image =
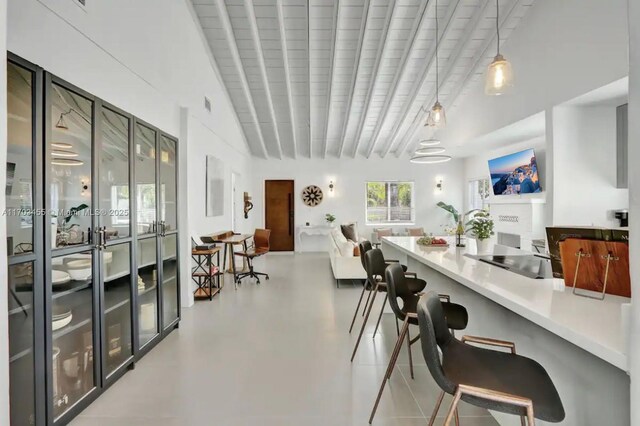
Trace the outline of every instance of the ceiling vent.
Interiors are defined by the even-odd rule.
[[[204,105],[205,109],[209,112],[211,112],[211,103],[210,99],[205,96],[204,99]]]

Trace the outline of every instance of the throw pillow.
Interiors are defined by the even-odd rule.
[[[393,235],[392,230],[391,228],[379,228],[375,230],[375,234],[376,233],[378,238],[384,237],[387,236],[391,236]]]
[[[409,236],[416,236],[421,237],[425,235],[424,231],[422,227],[418,228],[406,228],[407,232]]]
[[[355,242],[359,241],[358,240],[356,224],[354,223],[349,223],[351,224],[347,224],[341,225],[341,230],[343,234],[347,239],[348,240]]]

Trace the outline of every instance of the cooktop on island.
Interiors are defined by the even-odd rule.
[[[510,271],[520,275],[535,279],[553,278],[550,259],[545,256],[533,255],[470,255],[468,256],[481,261]]]

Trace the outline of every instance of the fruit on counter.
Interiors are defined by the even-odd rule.
[[[448,245],[447,241],[443,238],[439,238],[431,236],[426,236],[418,239],[417,243],[421,245]]]

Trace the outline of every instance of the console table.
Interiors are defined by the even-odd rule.
[[[296,251],[300,251],[301,241],[301,237],[303,233],[310,236],[315,235],[329,235],[334,228],[336,227],[327,225],[313,225],[309,226],[301,226],[297,228],[296,237]]]

